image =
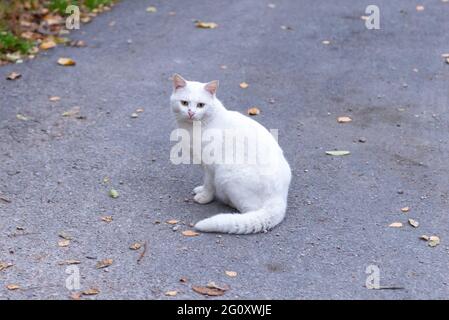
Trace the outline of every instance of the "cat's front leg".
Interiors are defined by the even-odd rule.
[[[204,168],[204,184],[195,188],[194,189],[193,191],[195,194],[194,198],[195,202],[202,204],[206,204],[210,202],[214,199],[215,188],[213,182],[213,178],[214,180],[213,174],[208,168]]]

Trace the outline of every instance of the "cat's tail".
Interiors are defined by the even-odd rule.
[[[235,214],[229,213],[219,214],[200,221],[195,225],[195,229],[204,232],[211,232],[235,234],[247,234],[263,232],[271,229],[280,223],[284,219],[286,208],[286,202],[283,198],[278,200],[271,200],[260,209],[240,214],[236,213]]]

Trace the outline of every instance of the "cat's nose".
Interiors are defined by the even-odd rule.
[[[193,117],[195,113],[190,110],[188,110],[188,115],[191,120],[192,118]]]

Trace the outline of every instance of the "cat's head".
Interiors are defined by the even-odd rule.
[[[170,99],[172,110],[176,116],[177,120],[191,122],[196,121],[200,121],[205,118],[213,112],[214,106],[216,103],[216,94],[218,87],[218,82],[217,80],[207,83],[203,83],[192,81],[187,81],[176,73],[173,77],[173,92]]]

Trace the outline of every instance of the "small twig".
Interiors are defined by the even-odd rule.
[[[140,263],[141,261],[144,257],[146,253],[147,249],[147,242],[145,241],[143,245],[143,250],[140,255],[137,261],[137,263]]]
[[[371,289],[378,290],[404,290],[405,288],[406,287],[390,286],[381,286],[376,288],[377,287],[375,287]]]

